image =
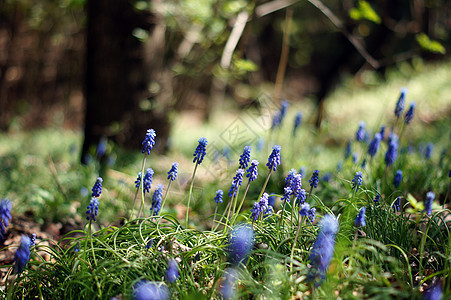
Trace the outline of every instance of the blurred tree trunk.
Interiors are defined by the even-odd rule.
[[[87,163],[88,156],[97,145],[102,137],[107,137],[119,145],[131,148],[139,148],[147,128],[153,128],[157,131],[158,139],[160,146],[165,144],[169,130],[166,114],[157,114],[152,111],[152,99],[148,99],[149,72],[147,68],[143,43],[133,36],[133,31],[138,28],[149,31],[153,28],[152,15],[148,12],[139,11],[134,8],[132,0],[87,0],[87,30],[85,92],[86,103],[85,114],[84,141],[81,156],[82,163]]]

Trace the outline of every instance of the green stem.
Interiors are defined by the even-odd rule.
[[[236,210],[235,218],[233,220],[232,224],[234,224],[241,210],[243,203],[244,205],[245,198],[249,189],[250,185],[250,180],[249,180],[247,185],[242,199],[237,211]]]
[[[267,184],[268,184],[272,169],[272,165],[271,168],[270,167],[269,172],[264,184],[260,193],[257,199],[257,201],[259,201],[265,191]]]
[[[164,196],[161,207],[160,211],[162,211],[168,195],[169,190],[171,186],[172,180],[169,179],[168,187]]]
[[[144,156],[141,171],[141,180],[140,184],[141,194],[141,205],[139,210],[138,219],[141,215],[141,211],[143,215],[143,217],[145,217],[144,204],[144,188],[143,184],[145,173],[144,175],[144,170],[147,153],[144,154]]]
[[[293,245],[291,250],[290,261],[290,271],[292,271],[293,267],[294,250],[296,246],[298,238],[300,233],[300,229],[303,222],[302,223],[303,219],[302,217],[300,221],[299,221],[297,230],[295,238],[293,242]]]
[[[189,211],[190,203],[192,195],[192,191],[194,182],[195,174],[198,166],[198,162],[197,161],[193,172],[193,173],[191,181],[190,189],[189,193],[189,197],[187,206],[185,222],[185,228],[188,228],[189,218]]]

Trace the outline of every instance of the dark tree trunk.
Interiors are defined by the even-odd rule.
[[[145,100],[148,95],[147,89],[149,80],[149,73],[146,66],[144,44],[132,35],[134,29],[139,28],[151,31],[152,25],[152,16],[148,13],[139,12],[134,9],[132,0],[88,0],[87,5],[87,15],[88,19],[87,30],[85,90],[86,106],[85,115],[84,141],[81,156],[82,163],[86,163],[88,154],[95,148],[102,137],[106,137],[119,145],[131,148],[138,148],[144,137],[147,128],[154,128],[157,132],[159,145],[165,144],[169,130],[166,114],[158,115],[150,110],[142,110],[140,102]]]

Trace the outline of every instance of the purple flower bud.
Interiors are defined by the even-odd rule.
[[[3,235],[6,233],[6,229],[9,225],[9,223],[11,219],[12,218],[11,213],[12,204],[10,200],[6,199],[2,199],[0,203],[0,240],[3,239]]]
[[[395,112],[394,112],[396,117],[399,118],[401,115],[404,109],[405,103],[405,98],[407,91],[407,89],[402,87],[400,95],[395,108]]]
[[[133,290],[134,290],[133,295],[133,300],[170,300],[170,293],[168,287],[161,283],[155,282],[151,282],[146,280],[142,280],[134,285]]]
[[[152,197],[152,204],[150,210],[152,215],[155,216],[160,212],[161,208],[162,201],[163,197],[163,193],[164,185],[162,184],[158,184],[154,193]]]
[[[424,210],[426,211],[427,215],[431,215],[432,211],[432,207],[433,201],[435,197],[435,194],[431,191],[427,193],[425,203],[425,208]]]
[[[229,254],[228,257],[229,261],[233,266],[237,266],[242,263],[246,263],[248,257],[253,247],[254,243],[254,233],[253,229],[250,225],[245,224],[234,227],[231,231],[229,237],[229,241],[227,249]]]
[[[250,155],[251,147],[249,146],[245,146],[244,149],[243,153],[240,157],[239,162],[239,168],[241,169],[245,169],[247,168],[250,161]]]
[[[14,265],[14,273],[17,274],[22,272],[29,260],[30,255],[30,251],[31,241],[29,237],[25,235],[22,235],[21,239],[21,243],[15,253],[14,260],[15,264]]]
[[[365,123],[364,121],[360,121],[358,130],[356,132],[356,141],[360,142],[364,141],[365,135]]]
[[[243,169],[239,169],[236,171],[236,175],[233,179],[231,187],[228,194],[230,198],[231,197],[235,197],[237,193],[239,187],[241,186],[244,174],[245,171]]]
[[[147,155],[150,155],[150,152],[155,144],[155,141],[156,133],[154,129],[148,129],[144,140],[142,143],[143,147],[142,153],[147,153]]]
[[[396,189],[397,188],[398,188],[402,181],[403,172],[401,170],[397,170],[395,175],[394,178],[393,183]]]
[[[218,203],[223,203],[223,191],[219,189],[219,190],[216,191],[216,196],[214,198],[215,202]]]
[[[405,115],[404,120],[405,118],[405,124],[410,124],[410,123],[414,116],[414,112],[416,105],[416,103],[414,102],[412,102],[408,110]]]
[[[169,283],[173,284],[177,280],[179,276],[178,265],[175,259],[170,259],[168,263],[168,267],[166,271],[166,277]]]
[[[365,227],[366,225],[365,217],[366,209],[367,208],[363,207],[359,210],[359,212],[355,220],[355,226],[358,227]]]
[[[269,169],[275,171],[277,170],[277,166],[281,164],[280,159],[281,161],[280,154],[281,146],[277,145],[276,144],[273,148],[272,152],[269,157],[268,160],[267,164],[266,164]]]
[[[311,187],[317,188],[317,187],[319,180],[319,172],[320,171],[316,170],[312,172],[314,173],[313,174],[310,180],[309,181]]]
[[[92,189],[92,197],[100,197],[100,196],[102,192],[102,185],[103,179],[100,177],[98,177],[95,184],[94,185]]]
[[[307,217],[310,209],[310,205],[308,203],[304,203],[303,205],[302,203],[300,210],[299,209],[299,214],[303,217]]]
[[[251,164],[247,171],[246,177],[250,178],[249,179],[249,181],[253,181],[257,179],[258,173],[258,166],[259,162],[256,160],[252,160]]]
[[[360,172],[356,172],[356,174],[353,180],[352,181],[352,189],[356,191],[358,190],[360,185],[361,185],[363,181],[362,176],[362,172],[358,171]]]
[[[193,155],[194,157],[193,163],[201,164],[206,154],[207,139],[203,137],[198,140],[198,145]]]
[[[173,165],[172,166],[171,168],[168,172],[168,180],[174,181],[177,178],[178,174],[178,164],[179,163],[175,162],[171,164]]]

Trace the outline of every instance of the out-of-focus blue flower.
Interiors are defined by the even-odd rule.
[[[362,176],[362,172],[358,171],[359,172],[356,172],[354,179],[352,181],[352,189],[356,191],[358,190],[360,185],[361,185],[363,181]]]
[[[87,209],[86,213],[87,217],[86,217],[88,221],[96,221],[96,217],[98,213],[98,207],[99,203],[98,198],[94,197],[92,197],[90,201],[90,203],[87,207]]]
[[[107,138],[103,136],[104,137],[101,137],[97,145],[96,152],[96,156],[99,158],[103,157],[105,154],[107,147]]]
[[[276,144],[273,148],[272,152],[269,157],[268,160],[267,164],[266,164],[269,169],[275,171],[277,170],[277,166],[280,165],[281,161],[280,153],[281,149],[281,146],[277,145]]]
[[[280,114],[280,111],[276,111],[274,115],[272,120],[271,131],[279,127],[281,123],[282,118]]]
[[[431,215],[432,211],[432,207],[433,201],[435,197],[435,196],[434,192],[430,191],[426,194],[425,207],[424,211],[426,211],[427,215]]]
[[[253,160],[252,159],[251,164],[247,171],[246,177],[250,178],[249,179],[249,181],[253,181],[257,179],[258,173],[258,166],[259,162],[257,160]]]
[[[322,181],[326,182],[330,182],[332,175],[330,172],[328,172],[324,174],[322,178]]]
[[[251,210],[251,217],[255,222],[261,213],[262,214],[268,213],[269,203],[269,196],[267,193],[263,193],[263,194],[259,201],[254,203],[254,205],[252,209]]]
[[[98,177],[95,184],[94,185],[92,189],[92,197],[100,197],[100,196],[102,192],[102,185],[103,179],[100,177]]]
[[[434,144],[431,142],[429,142],[426,147],[425,151],[424,152],[424,156],[426,159],[430,159],[432,155],[434,148]]]
[[[405,88],[401,88],[401,92],[396,105],[395,110],[394,112],[396,117],[399,118],[401,115],[404,109],[405,103],[405,98],[407,91],[407,89]]]
[[[268,204],[270,207],[274,207],[276,198],[276,196],[272,195],[271,194],[268,198]]]
[[[232,229],[229,236],[229,240],[227,249],[228,253],[228,260],[233,266],[237,266],[242,263],[246,263],[248,257],[253,247],[254,243],[254,232],[252,226],[246,224],[242,224],[237,226]]]
[[[230,151],[231,151],[230,147],[226,146],[223,149],[223,150],[222,154],[224,158],[225,158],[229,161],[231,161]]]
[[[218,203],[223,203],[223,191],[220,189],[216,191],[216,196],[214,198],[215,202]]]
[[[16,250],[14,258],[14,273],[17,274],[22,272],[29,260],[30,255],[30,251],[31,241],[29,237],[25,235],[22,235],[21,239],[21,243],[17,250]]]
[[[338,173],[339,172],[343,169],[343,162],[341,161],[340,160],[337,164],[337,169],[336,167]]]
[[[197,146],[193,155],[194,156],[193,163],[201,164],[206,154],[207,139],[203,137],[198,140],[198,146]]]
[[[344,156],[345,161],[348,157],[350,157],[352,151],[352,147],[351,142],[349,139],[346,144]]]
[[[233,268],[227,268],[224,272],[224,280],[222,285],[220,288],[220,293],[225,300],[232,299],[234,299],[236,294],[235,290],[234,285],[238,277],[238,275],[237,271]]]
[[[397,170],[395,175],[394,178],[393,183],[396,189],[397,188],[398,188],[402,181],[403,172],[401,170]]]
[[[170,292],[167,286],[160,282],[151,282],[146,280],[142,280],[134,285],[133,300],[170,300]]]
[[[414,102],[412,102],[409,107],[409,108],[406,113],[404,118],[405,122],[405,124],[410,124],[410,123],[414,116],[414,112],[416,105],[416,103]]]
[[[366,158],[365,158],[362,163],[361,165],[362,169],[366,170],[364,169],[366,169],[366,165],[367,161]]]
[[[317,188],[317,187],[319,180],[319,171],[314,169],[313,174],[310,180],[309,181],[311,187]]]
[[[423,296],[423,300],[442,300],[443,296],[442,287],[440,282],[438,282],[424,292]]]
[[[385,155],[385,162],[387,166],[388,166],[392,165],[395,161],[397,157],[398,147],[398,141],[397,136],[396,138],[392,138],[390,142],[389,143],[387,151]]]
[[[149,168],[148,168],[144,177],[143,184],[144,193],[149,193],[151,188],[151,185],[153,181],[153,177],[154,173],[153,169]]]
[[[164,185],[162,184],[158,184],[154,193],[152,197],[152,204],[150,210],[152,215],[155,216],[160,212],[163,197],[163,193]]]
[[[352,160],[354,164],[357,164],[358,160],[358,154],[357,152],[353,152],[352,156]]]
[[[336,218],[330,215],[326,215],[320,222],[320,231],[316,240],[314,244],[311,252],[309,257],[311,266],[308,275],[308,280],[315,283],[315,286],[319,286],[324,279],[328,267],[332,258],[334,252],[335,242],[335,236],[338,231],[338,222]]]
[[[0,239],[3,239],[3,235],[6,233],[6,229],[9,225],[9,223],[12,217],[11,214],[12,204],[10,200],[6,199],[2,199],[0,203]]]
[[[147,153],[145,154],[150,155],[150,152],[155,144],[155,141],[156,133],[154,129],[148,129],[144,140],[142,143],[143,147],[142,153]]]
[[[399,197],[401,196],[397,197],[393,204],[392,208],[393,208],[395,212],[399,211],[401,206],[401,197]]]
[[[366,226],[365,215],[366,211],[366,207],[362,207],[359,211],[359,212],[355,220],[355,226],[358,227],[364,227]]]
[[[258,140],[256,146],[258,152],[261,152],[263,150],[264,144],[264,140],[265,139],[261,138],[259,139]]]
[[[250,155],[251,147],[249,146],[245,146],[244,149],[243,154],[240,155],[239,164],[239,168],[241,169],[245,169],[247,168],[250,161]]]
[[[292,191],[290,187],[288,186],[284,188],[284,194],[281,200],[282,200],[283,203],[283,201],[290,202],[290,198],[292,194]]]
[[[295,136],[298,128],[302,123],[303,116],[301,112],[298,112],[295,117],[293,131],[293,136]]]
[[[258,218],[260,214],[261,209],[260,208],[259,202],[257,201],[255,202],[254,203],[253,208],[250,210],[251,214],[251,219],[254,221],[256,221]]]
[[[310,208],[310,210],[308,212],[308,217],[310,221],[311,222],[313,223],[315,219],[316,213],[316,208],[312,207],[314,208]]]
[[[289,106],[289,101],[287,100],[283,100],[281,104],[280,113],[281,119],[281,123],[286,115],[287,110]]]
[[[241,186],[244,174],[245,171],[243,169],[239,169],[236,171],[236,175],[233,179],[231,187],[229,190],[229,194],[228,192],[229,197],[235,197],[237,193],[239,187]]]
[[[386,126],[384,125],[382,125],[379,134],[380,132],[381,140],[385,139],[384,138]]]
[[[169,283],[173,284],[178,279],[179,275],[178,265],[175,259],[170,259],[168,263],[168,267],[166,271],[166,277]]]
[[[382,139],[382,135],[380,133],[376,133],[374,136],[373,140],[370,143],[368,149],[368,154],[372,157],[374,157],[376,154],[378,150]]]
[[[168,180],[174,181],[177,178],[178,174],[178,165],[180,165],[176,162],[173,162],[171,168],[168,172]]]
[[[299,213],[302,217],[307,217],[310,209],[310,205],[307,203],[303,203],[305,204],[302,204],[300,208]]]
[[[299,174],[300,174],[302,178],[304,178],[306,174],[306,168],[305,166],[301,166],[299,170]]]
[[[366,126],[364,121],[360,121],[359,123],[359,127],[356,133],[355,138],[356,136],[356,141],[360,142],[364,141],[365,135],[365,126]]]

